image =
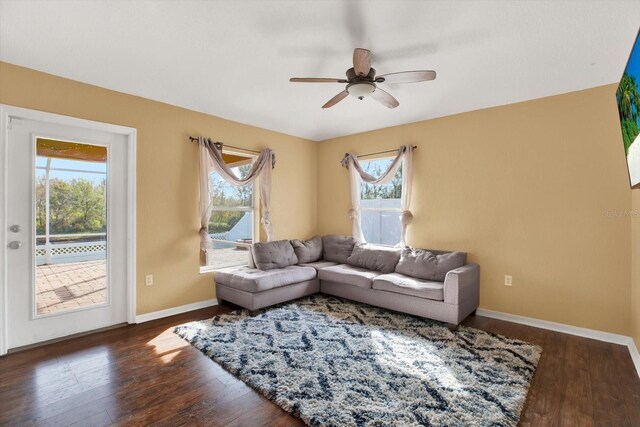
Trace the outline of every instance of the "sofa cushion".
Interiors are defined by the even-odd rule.
[[[279,240],[281,241],[276,241],[261,243],[253,243],[252,248],[253,256],[256,267],[261,270],[267,270],[281,268],[297,264],[298,260],[297,257],[289,240]]]
[[[374,289],[409,295],[429,299],[442,301],[444,298],[443,290],[444,286],[443,282],[431,281],[415,278],[396,273],[391,273],[378,276],[373,281],[372,288]]]
[[[297,265],[307,267],[312,267],[317,270],[319,270],[323,268],[329,267],[337,265],[337,263],[336,262],[320,260],[319,261],[308,263],[302,263]]]
[[[323,248],[323,259],[327,261],[331,261],[344,264],[347,260],[347,259],[351,254],[356,241],[351,236],[333,235],[322,236]]]
[[[263,270],[244,267],[235,267],[219,270],[215,272],[215,282],[225,286],[244,291],[253,293],[260,292],[296,283],[313,279],[316,277],[316,270],[310,267],[290,266],[278,269]]]
[[[307,263],[311,263],[320,260],[323,254],[323,248],[322,239],[320,236],[316,236],[308,240],[291,240],[291,244],[298,259],[298,264]]]
[[[395,269],[395,272],[421,279],[437,281],[444,281],[447,272],[466,265],[466,253],[462,252],[443,252],[436,255],[432,252],[427,250],[408,247],[402,250],[400,259]]]
[[[329,281],[370,289],[374,278],[381,274],[380,272],[372,271],[366,269],[345,264],[341,264],[324,268],[318,270],[318,279]]]
[[[399,262],[401,249],[397,248],[371,244],[361,243],[356,243],[351,254],[347,260],[347,264],[372,270],[379,271],[382,273],[390,273],[394,272],[397,264]]]

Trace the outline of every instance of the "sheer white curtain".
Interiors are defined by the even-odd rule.
[[[270,220],[271,172],[275,164],[275,155],[272,150],[268,149],[261,151],[248,174],[243,178],[237,177],[224,161],[219,147],[209,139],[199,137],[198,141],[199,145],[200,163],[199,177],[200,197],[199,211],[201,223],[201,227],[199,232],[201,239],[201,250],[212,249],[212,241],[208,232],[208,224],[212,211],[212,192],[209,174],[213,171],[218,172],[223,179],[233,185],[238,186],[247,184],[260,177],[261,222],[266,232],[268,241],[273,240],[273,232]]]
[[[356,168],[350,164],[348,168],[350,180],[351,204],[351,208],[349,211],[349,216],[352,222],[352,236],[359,242],[364,242],[365,238],[362,229],[360,212],[361,182],[361,177]]]
[[[412,160],[414,148],[411,144],[399,148],[398,153],[386,171],[380,176],[376,178],[367,173],[360,165],[357,155],[353,153],[346,153],[341,163],[345,167],[349,170],[351,197],[351,208],[349,211],[349,216],[352,221],[352,232],[354,239],[360,242],[364,242],[365,240],[361,225],[360,212],[361,182],[365,182],[371,184],[386,184],[392,181],[397,171],[401,164],[403,165],[401,202],[402,211],[400,218],[402,226],[401,243],[402,246],[406,245],[406,234],[408,226],[413,221],[413,215],[410,210],[412,183]]]
[[[401,245],[406,246],[406,239],[407,229],[413,220],[413,215],[410,209],[412,189],[413,163],[413,157],[414,145],[408,145],[404,147],[404,151],[402,155],[402,165],[403,169],[402,174],[402,183],[401,204],[402,212],[400,218],[402,227],[401,236]]]

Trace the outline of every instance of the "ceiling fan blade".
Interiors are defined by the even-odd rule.
[[[368,49],[356,48],[353,55],[353,61],[354,69],[357,75],[362,76],[367,76],[370,70],[371,66],[371,53]]]
[[[343,79],[325,78],[290,78],[290,82],[323,83],[347,83],[347,80]]]
[[[322,106],[323,109],[332,107],[343,99],[348,96],[348,91],[344,90],[332,98],[326,103]]]
[[[399,102],[391,95],[385,91],[378,87],[377,87],[371,95],[371,97],[383,105],[391,109],[395,108],[399,106]]]
[[[426,81],[433,80],[436,78],[436,72],[432,70],[418,70],[416,71],[408,71],[385,74],[376,77],[375,82],[393,83],[410,83]]]

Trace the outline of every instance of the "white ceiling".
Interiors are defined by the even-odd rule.
[[[640,23],[640,1],[201,1],[1,1],[0,6],[0,60],[99,86],[310,139],[319,140],[468,111],[583,89],[619,81]],[[434,69],[439,73],[435,82],[382,86],[399,100],[400,106],[392,111],[369,99],[360,101],[350,97],[327,111],[319,107],[344,88],[339,84],[289,84],[288,77],[342,77],[351,64],[353,48],[364,47],[373,52],[373,66],[379,74],[413,69]]]

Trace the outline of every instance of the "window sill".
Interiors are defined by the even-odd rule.
[[[390,248],[397,248],[400,246],[397,246],[401,243],[399,242],[396,244],[386,244],[370,242],[367,241],[366,243],[378,246]]]
[[[207,274],[226,269],[231,268],[237,267],[248,266],[248,264],[238,264],[236,265],[229,265],[221,267],[211,266],[201,266],[200,269],[200,274]]]

